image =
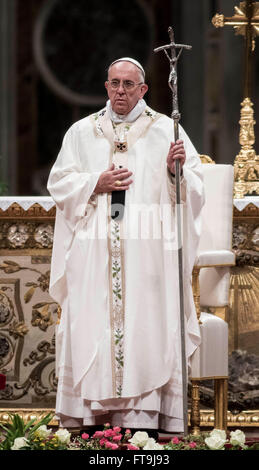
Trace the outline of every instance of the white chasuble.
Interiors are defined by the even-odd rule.
[[[123,427],[158,428],[175,432],[183,430],[182,393],[177,245],[175,223],[175,186],[167,170],[166,159],[173,136],[173,124],[171,119],[147,108],[133,123],[112,124],[105,109],[74,124],[65,136],[61,150],[50,174],[48,189],[56,203],[57,211],[51,271],[50,294],[61,305],[62,313],[56,336],[58,386],[56,412],[64,426],[93,425],[109,422]],[[187,157],[181,182],[183,230],[186,336],[186,352],[188,361],[199,343],[200,335],[192,294],[191,276],[201,228],[201,210],[203,203],[203,185],[200,159],[184,130],[180,126],[180,137],[184,142]],[[94,194],[94,189],[101,173],[109,168],[112,163],[132,171],[133,182],[126,192],[124,217],[119,221],[111,218],[111,194]]]

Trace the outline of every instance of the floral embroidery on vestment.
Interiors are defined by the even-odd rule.
[[[106,108],[103,108],[103,109],[93,115],[93,116],[95,123],[96,131],[98,135],[103,136],[103,132],[99,118],[103,116],[105,114],[106,110]]]
[[[110,241],[111,271],[111,310],[113,330],[113,356],[112,360],[115,370],[115,382],[116,396],[120,398],[122,390],[123,373],[124,359],[123,347],[124,333],[124,289],[123,268],[122,264],[123,262],[121,240],[120,232],[121,230],[120,223],[115,221],[114,219],[111,219]]]

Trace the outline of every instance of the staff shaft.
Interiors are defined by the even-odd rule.
[[[183,271],[183,256],[182,233],[181,193],[180,174],[180,167],[179,160],[176,158],[175,165],[176,191],[176,208],[177,230],[178,254],[179,289],[180,328],[181,342],[181,354],[182,376],[183,411],[184,436],[188,435],[188,398],[187,394],[188,386],[186,352],[185,335],[185,321],[184,298]],[[177,74],[177,62],[183,49],[191,49],[191,46],[179,44],[175,44],[173,30],[170,26],[168,30],[170,40],[170,44],[156,48],[154,52],[164,51],[170,63],[170,71],[168,84],[172,92],[172,114],[171,116],[174,122],[174,139],[176,142],[179,138],[179,125],[180,115],[178,107]],[[180,49],[178,55],[176,53],[176,49]],[[168,51],[172,53],[170,57]]]
[[[182,224],[181,197],[180,174],[180,167],[179,160],[176,160],[175,164],[176,186],[176,211],[177,229],[178,251],[178,259],[179,281],[178,283],[179,287],[179,303],[180,317],[181,351],[182,379],[183,408],[183,413],[184,435],[185,437],[188,433],[188,382],[187,371],[186,356],[185,333],[185,321],[184,296],[183,273],[183,258],[182,235]],[[174,122],[174,126],[175,142],[179,137],[179,127],[178,122],[176,119]]]

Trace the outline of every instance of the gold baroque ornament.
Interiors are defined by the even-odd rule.
[[[8,229],[7,234],[7,238],[11,246],[16,248],[23,247],[28,239],[29,237],[28,231],[28,227],[23,223],[19,223],[17,224],[12,224]]]
[[[259,265],[259,229],[258,222],[254,223],[248,223],[241,221],[243,222],[233,223],[233,248],[236,254],[236,264],[239,265],[253,265],[251,266]]]
[[[259,155],[257,155],[253,147],[255,140],[254,128],[255,122],[254,117],[253,104],[249,98],[245,98],[241,104],[241,118],[239,122],[240,125],[239,142],[241,146],[241,150],[235,159],[234,166],[234,175],[235,180],[234,187],[234,198],[242,198],[246,195],[259,195]]]
[[[50,309],[50,305],[54,305],[55,306],[54,310],[57,311],[56,303],[54,302],[44,302],[33,305],[32,310],[32,318],[31,322],[32,326],[37,327],[39,327],[41,331],[46,331],[48,327],[54,324],[54,320],[53,317],[52,312]]]
[[[9,329],[9,334],[15,338],[16,339],[20,337],[22,338],[28,333],[29,329],[24,322],[19,322],[15,320],[10,324]]]
[[[254,133],[253,105],[249,97],[250,93],[250,66],[251,54],[255,48],[255,39],[259,34],[259,2],[250,1],[246,1],[240,2],[239,6],[234,6],[235,14],[231,17],[227,17],[217,14],[213,17],[212,22],[215,27],[233,26],[235,33],[245,36],[245,56],[246,60],[245,75],[244,94],[245,98],[241,105],[240,133],[239,138],[241,149],[235,160],[234,166],[235,172],[234,198],[242,198],[248,195],[259,195],[259,157],[253,148],[255,142]]]
[[[9,209],[4,210],[0,208],[0,215],[1,219],[11,219],[15,220],[19,219],[26,220],[31,219],[35,219],[39,220],[43,218],[44,222],[48,219],[54,222],[56,213],[56,206],[52,207],[48,212],[42,206],[37,203],[34,204],[29,208],[27,210],[22,208],[17,202],[13,202],[8,208]]]
[[[31,419],[36,418],[37,421],[41,419],[49,413],[53,413],[53,418],[49,424],[51,426],[57,426],[59,424],[55,415],[55,408],[41,408],[43,409],[35,408],[2,408],[0,411],[0,422],[4,424],[10,422],[10,414],[14,414],[17,413],[27,424]],[[238,428],[243,427],[259,427],[259,410],[254,410],[252,411],[243,411],[237,414],[235,413],[228,412],[227,417],[228,427]],[[207,428],[214,427],[214,411],[211,409],[205,409],[200,411],[200,426]],[[188,415],[189,426],[190,424],[190,409]]]
[[[230,289],[229,316],[229,321],[230,329],[229,334],[230,350],[237,350],[241,347],[239,342],[242,341],[242,349],[247,350],[251,345],[251,335],[255,335],[259,328],[259,274],[259,268],[255,266],[236,266],[231,268]],[[253,371],[254,379],[257,371]],[[258,386],[255,391],[258,393]],[[246,390],[244,390],[244,395],[245,397]]]
[[[53,244],[54,229],[52,224],[41,224],[35,229],[34,236],[34,237],[37,243],[41,246],[45,248],[51,248]]]
[[[207,155],[203,154],[200,154],[199,156],[202,163],[205,164],[215,164],[215,162],[212,158]]]
[[[13,251],[16,250],[28,249],[30,250],[35,249],[50,250],[53,244],[54,226],[53,222],[46,224],[41,223],[38,221],[32,221],[24,220],[26,221],[8,220],[0,220],[0,230],[1,234],[0,239],[0,249],[3,250],[9,249]]]
[[[254,38],[259,34],[259,2],[252,2],[250,6],[251,8],[251,17],[247,16],[247,2],[243,1],[239,5],[234,7],[235,13],[232,17],[227,17],[222,14],[215,14],[212,19],[212,23],[216,28],[220,27],[224,27],[226,25],[231,26],[235,29],[235,34],[240,35],[246,36],[247,27],[250,23],[251,31],[251,44],[253,51],[255,47],[255,42]]]
[[[224,15],[222,14],[215,14],[213,18],[212,19],[212,24],[217,28],[219,27],[223,27],[224,25]]]

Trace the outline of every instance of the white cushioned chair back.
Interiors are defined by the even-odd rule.
[[[212,267],[208,268],[202,268],[199,275],[200,291],[200,307],[226,307],[229,303],[229,298],[230,276],[230,271],[229,267],[219,267],[217,268]]]
[[[218,164],[203,164],[202,167],[204,179],[205,199],[205,204],[203,208],[202,223],[202,232],[199,244],[198,252],[206,250],[230,250],[232,246],[232,225],[233,203],[233,195],[234,169],[232,165]]]
[[[191,365],[190,376],[193,378],[203,378],[228,377],[228,326],[226,322],[214,315],[202,312],[201,317],[201,344],[195,351],[191,358]]]

